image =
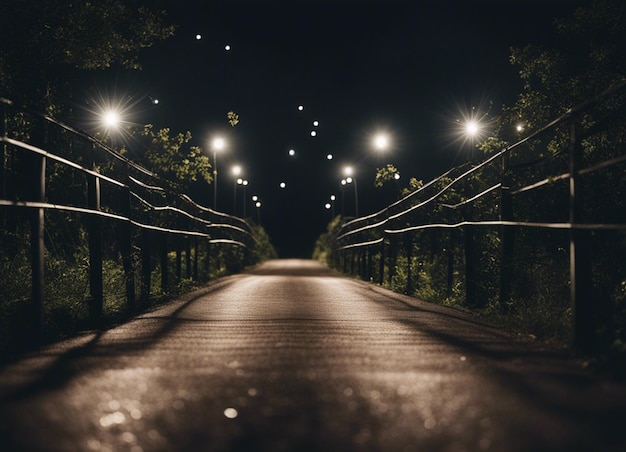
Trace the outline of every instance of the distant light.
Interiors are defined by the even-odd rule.
[[[246,186],[250,183],[249,182],[248,180],[243,180],[243,185]]]
[[[284,189],[286,186],[285,182],[281,182],[279,186],[280,186],[280,188]]]
[[[313,138],[314,137],[317,135],[317,132],[315,131],[311,131],[310,134]]]
[[[334,194],[330,196],[330,200],[333,201],[335,201],[336,197]]]
[[[353,180],[352,177],[347,177],[346,179],[346,183],[348,184],[352,183]]]
[[[313,126],[315,127],[319,126],[319,121],[315,120],[317,121],[313,121]]]
[[[399,173],[395,173],[394,175],[394,179],[397,180],[401,179],[400,178],[400,174]]]
[[[227,45],[224,47],[226,51],[230,51],[231,50],[231,46],[229,45]]]
[[[243,180],[242,178],[238,178],[236,181],[238,185],[239,183],[239,185],[243,184]]]
[[[304,106],[303,105],[299,105],[298,108],[299,111],[303,111],[304,110]]]
[[[257,195],[253,195],[252,197],[252,201],[256,202],[259,199]]]
[[[155,98],[151,98],[151,100],[152,104],[157,105],[159,104],[159,99]]]
[[[196,35],[196,40],[201,40],[202,38],[203,37],[199,34]]]
[[[233,165],[232,171],[233,175],[237,176],[241,174],[242,168],[241,170],[241,166],[237,165],[235,165],[234,167]]]
[[[328,154],[327,157],[328,160],[332,160],[333,159],[333,155],[332,154]]]
[[[342,179],[341,181],[341,185],[346,185],[347,182],[346,179]]]
[[[351,176],[353,173],[353,168],[349,166],[348,166],[344,168],[344,174],[347,176]]]
[[[237,411],[235,408],[226,408],[224,411],[224,415],[226,418],[233,419],[237,417],[238,416],[238,412]]]
[[[517,132],[522,132],[524,130],[524,126],[522,124],[518,124],[516,127]]]
[[[261,207],[261,202],[259,201],[257,201],[255,205],[258,209],[259,208]]]
[[[289,155],[292,156],[296,155],[295,154],[295,150],[291,149],[289,151]]]
[[[329,209],[333,206],[329,203],[326,203],[325,206],[326,209]]]

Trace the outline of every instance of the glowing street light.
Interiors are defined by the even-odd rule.
[[[355,217],[359,217],[358,206],[358,189],[356,177],[354,177],[354,171],[352,167],[351,166],[347,166],[345,167],[344,168],[344,175],[347,175],[346,180],[345,178],[346,183],[350,183],[354,182],[355,202]]]
[[[110,130],[111,129],[117,129],[120,125],[121,121],[119,113],[115,110],[108,110],[103,113],[102,118],[102,123],[106,129]]]
[[[388,149],[390,144],[390,140],[387,134],[382,133],[376,134],[373,139],[373,144],[375,149],[381,151],[387,150]]]
[[[217,137],[213,139],[211,146],[213,150],[213,163],[214,169],[213,173],[214,179],[213,184],[214,182],[214,197],[213,208],[217,211],[217,173],[218,175],[217,168],[217,151],[220,151],[224,149],[226,145],[226,143],[224,139],[220,137]]]

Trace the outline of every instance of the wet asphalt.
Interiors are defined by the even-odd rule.
[[[490,326],[461,311],[432,305],[359,281],[343,278],[312,260],[274,260],[243,274],[223,279],[111,330],[89,333],[49,346],[0,369],[0,451],[503,451],[626,451],[626,386],[586,371],[576,359],[543,348],[531,340]]]

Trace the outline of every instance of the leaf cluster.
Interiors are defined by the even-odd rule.
[[[189,131],[172,135],[169,128],[164,128],[157,131],[149,123],[138,134],[145,139],[147,148],[140,162],[143,166],[157,174],[161,177],[170,181],[180,189],[188,189],[191,183],[203,179],[210,184],[212,180],[210,159],[204,153],[202,147],[189,145],[192,136]]]

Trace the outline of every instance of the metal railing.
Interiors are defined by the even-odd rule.
[[[200,205],[152,172],[138,165],[117,151],[87,134],[42,114],[15,105],[9,100],[0,98],[0,227],[6,236],[20,234],[23,227],[30,227],[31,292],[29,297],[33,336],[40,336],[43,329],[46,300],[46,284],[55,284],[45,278],[46,257],[61,248],[68,247],[68,242],[86,241],[88,268],[88,302],[90,319],[97,322],[102,316],[105,297],[103,286],[103,261],[107,259],[120,260],[123,271],[125,301],[132,310],[148,304],[156,268],[160,273],[160,293],[167,293],[170,287],[185,278],[192,280],[207,279],[212,265],[227,264],[236,270],[254,262],[257,240],[253,228],[244,220]],[[75,249],[68,251],[70,261]],[[170,271],[175,265],[175,275]]]
[[[611,212],[610,202],[603,198],[626,190],[626,181],[623,177],[626,158],[626,140],[619,140],[619,132],[613,132],[614,123],[625,116],[623,107],[616,107],[610,103],[625,95],[626,81],[621,81],[589,101],[570,109],[566,113],[520,141],[488,156],[480,163],[468,162],[447,172],[378,212],[345,223],[337,233],[333,255],[333,264],[344,271],[381,284],[391,284],[398,271],[402,271],[406,284],[405,293],[413,294],[419,281],[420,265],[438,263],[449,296],[460,281],[464,291],[465,304],[470,307],[484,307],[489,299],[481,285],[489,284],[498,291],[493,296],[504,314],[512,305],[511,281],[522,276],[512,274],[513,270],[520,271],[521,265],[514,265],[517,249],[532,248],[535,237],[529,230],[541,230],[554,235],[555,250],[566,256],[569,274],[567,282],[573,320],[572,344],[581,349],[589,348],[597,327],[597,307],[592,276],[592,237],[600,231],[626,231],[626,212]],[[602,148],[605,137],[612,134],[612,143],[621,142],[619,147],[608,149]],[[598,183],[608,171],[611,175],[609,186]],[[609,208],[598,208],[602,203],[609,203]],[[537,218],[539,212],[547,213],[545,218]],[[543,237],[542,241],[549,243],[552,239]]]

